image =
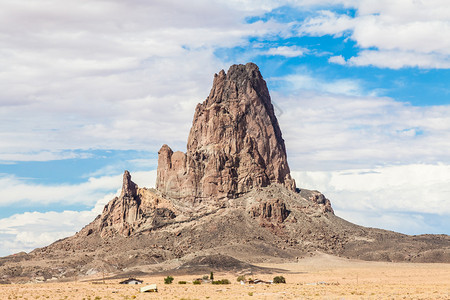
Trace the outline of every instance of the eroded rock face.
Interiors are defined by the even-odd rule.
[[[121,195],[115,198],[106,205],[100,217],[99,229],[101,237],[113,236],[117,233],[124,236],[128,236],[137,231],[147,228],[157,227],[171,219],[175,218],[174,209],[170,202],[165,199],[160,198],[144,189],[139,189],[137,185],[131,180],[131,176],[129,172],[125,171],[123,177],[123,183]],[[92,234],[92,232],[87,232],[87,235]]]
[[[295,190],[295,181],[291,178],[286,156],[285,144],[274,111],[266,84],[255,64],[249,63],[245,65],[232,65],[226,74],[223,70],[215,75],[212,89],[207,99],[196,107],[193,123],[188,140],[186,153],[180,152],[174,152],[165,144],[159,152],[156,188],[166,197],[190,199],[193,203],[211,199],[226,198],[233,198],[254,188],[267,186],[273,183],[279,183],[291,190]]]
[[[131,180],[131,176],[128,170],[125,170],[124,172],[123,179],[123,183],[122,188],[121,197],[135,198],[137,195],[138,186],[133,182]]]
[[[329,212],[333,213],[334,215],[334,212],[332,208],[330,200],[326,198],[323,194],[317,191],[312,191],[310,196],[307,198],[311,201],[319,205],[324,213]]]
[[[116,197],[105,206],[102,215],[102,219],[100,223],[100,229],[102,236],[107,235],[109,231],[113,230],[122,235],[128,236],[131,232],[130,225],[134,223],[138,218],[139,214],[140,199],[137,196],[138,185],[131,181],[131,176],[129,172],[125,170],[123,177],[123,182],[122,191],[120,197]]]
[[[267,201],[260,201],[259,205],[254,207],[251,212],[253,217],[259,217],[261,221],[264,221],[282,223],[289,216],[289,212],[286,207],[285,203],[279,199],[272,199]]]

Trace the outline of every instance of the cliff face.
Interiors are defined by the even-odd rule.
[[[196,107],[193,123],[188,140],[186,153],[172,151],[167,145],[163,145],[159,152],[156,189],[169,198],[182,198],[197,202],[211,199],[232,198],[247,192],[256,187],[264,187],[274,183],[282,184],[290,190],[294,191],[296,187],[288,166],[284,141],[274,111],[266,84],[255,64],[249,63],[245,65],[232,65],[226,74],[223,70],[215,75],[212,89],[207,99]]]

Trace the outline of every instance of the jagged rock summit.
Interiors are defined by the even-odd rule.
[[[211,266],[237,270],[262,271],[251,264],[265,262],[293,262],[299,258],[319,252],[345,257],[370,260],[426,262],[450,262],[450,237],[446,235],[409,236],[389,231],[362,227],[343,220],[335,215],[328,199],[320,192],[296,188],[288,166],[285,146],[266,85],[256,65],[250,64],[231,66],[227,73],[223,71],[215,75],[212,89],[206,100],[197,106],[188,140],[186,153],[173,151],[165,144],[159,152],[156,189],[138,187],[132,180],[129,171],[124,171],[122,192],[104,207],[103,213],[76,234],[45,247],[0,259],[0,282],[24,282],[74,278],[105,272],[119,276],[166,271],[170,273],[195,271],[199,264],[209,260]]]
[[[140,189],[132,182],[130,173],[126,170],[123,176],[123,185],[121,195],[106,205],[101,217],[100,231],[102,237],[113,236],[117,233],[125,237],[140,231],[154,228],[156,222],[164,222],[164,216],[173,219],[180,209],[175,208],[170,200],[178,200],[180,205],[201,204],[209,209],[229,205],[228,200],[236,198],[256,188],[266,187],[272,184],[279,184],[292,192],[296,191],[295,183],[290,174],[284,141],[274,111],[266,84],[256,65],[252,63],[244,65],[232,65],[226,74],[223,70],[214,76],[213,86],[209,95],[203,103],[197,105],[187,144],[187,152],[173,152],[168,145],[163,145],[159,152],[156,187],[155,194],[145,189]],[[273,199],[253,207],[252,216],[260,215],[264,218],[275,218],[284,221],[288,214],[284,202]],[[315,203],[322,205],[326,211],[332,212],[330,201],[323,196]]]
[[[187,144],[187,152],[173,152],[168,145],[163,145],[159,152],[156,188],[164,197],[179,199],[188,199],[194,203],[223,198],[234,198],[255,188],[268,186],[273,183],[280,183],[293,192],[296,188],[295,183],[291,177],[286,154],[286,149],[266,84],[257,66],[251,62],[245,65],[232,65],[226,74],[223,70],[214,76],[213,86],[207,99],[202,103],[197,105]]]

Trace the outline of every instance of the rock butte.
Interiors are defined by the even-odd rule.
[[[265,82],[255,64],[249,63],[245,65],[232,65],[227,73],[222,71],[215,75],[211,92],[204,102],[197,105],[185,153],[173,151],[165,144],[159,152],[156,189],[139,188],[132,180],[129,172],[125,170],[121,194],[110,201],[99,216],[75,235],[30,252],[0,258],[1,282],[26,282],[40,280],[74,278],[104,271],[122,276],[163,271],[178,273],[208,272],[214,270],[264,272],[269,271],[251,264],[272,261],[290,261],[319,252],[345,257],[369,260],[415,262],[450,262],[450,237],[446,235],[431,235],[409,236],[389,231],[355,225],[336,216],[328,199],[320,192],[297,188],[290,174],[285,146]]]
[[[296,185],[290,174],[284,142],[266,84],[257,66],[251,62],[245,65],[232,65],[227,74],[223,70],[214,76],[213,86],[207,99],[196,107],[194,117],[187,144],[187,152],[173,152],[169,146],[163,145],[159,151],[156,187],[157,192],[151,195],[144,190],[139,190],[128,171],[124,172],[122,194],[105,206],[101,219],[100,231],[102,236],[113,236],[116,232],[126,236],[149,226],[149,216],[174,218],[176,209],[169,200],[176,200],[196,206],[203,205],[215,206],[226,205],[226,201],[240,196],[256,188],[279,184],[291,191],[296,192]],[[252,215],[272,218],[272,215],[279,220],[284,221],[288,214],[284,203],[275,198],[252,209]],[[315,202],[324,206],[324,210],[332,212],[330,201],[318,193],[313,197]],[[141,202],[144,197],[151,198],[153,205],[148,206],[149,202]],[[160,207],[162,202],[166,204],[164,208]]]
[[[222,71],[214,76],[213,86],[209,95],[203,103],[197,105],[187,144],[187,153],[173,152],[167,145],[163,145],[159,152],[156,188],[167,198],[188,199],[193,203],[223,198],[234,198],[255,188],[268,186],[273,183],[278,183],[295,192],[295,182],[291,177],[286,155],[286,149],[266,84],[255,64],[249,63],[245,65],[233,65],[226,74]]]

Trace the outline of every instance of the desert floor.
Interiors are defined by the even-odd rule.
[[[105,284],[101,283],[82,281],[0,285],[0,299],[155,299],[312,299],[316,298],[321,299],[450,299],[450,264],[420,264],[369,262],[343,259],[325,255],[318,255],[313,257],[302,259],[295,263],[265,264],[261,266],[283,269],[287,271],[274,274],[254,274],[246,276],[266,280],[272,280],[274,276],[281,275],[286,278],[287,284],[276,284],[242,285],[236,281],[238,274],[214,272],[215,279],[229,279],[232,283],[228,285],[215,285],[209,284],[193,285],[190,281],[207,274],[196,274],[180,276],[175,276],[174,282],[169,285],[164,284],[164,276],[144,277],[144,285],[121,285],[118,280],[106,280]],[[158,293],[139,293],[139,287],[155,283],[158,287]],[[178,284],[178,281],[187,281],[187,284]]]

